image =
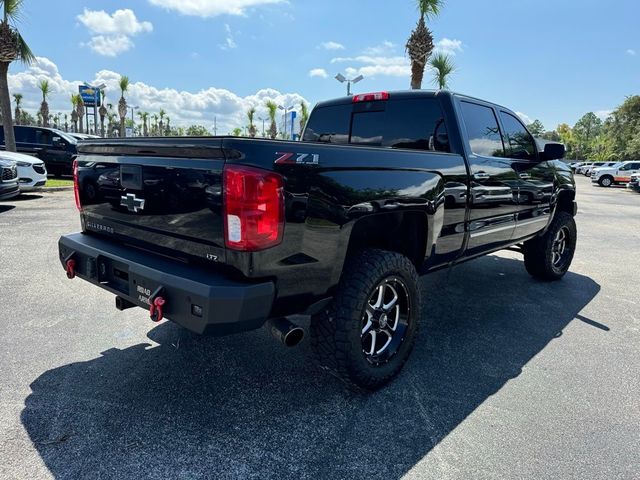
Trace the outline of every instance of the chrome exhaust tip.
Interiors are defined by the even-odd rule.
[[[305,334],[304,329],[285,318],[277,318],[273,319],[269,319],[266,323],[270,333],[274,338],[287,347],[293,347],[298,345],[303,339]]]

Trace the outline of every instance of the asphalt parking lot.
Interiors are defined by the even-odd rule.
[[[640,463],[640,195],[620,188],[596,188],[579,176],[578,252],[571,271],[561,283],[545,284],[531,280],[517,254],[508,252],[490,256],[424,278],[422,285],[427,302],[420,340],[401,377],[386,389],[366,397],[345,392],[338,382],[313,367],[308,342],[287,351],[262,331],[225,338],[199,338],[169,323],[153,325],[143,310],[115,311],[113,296],[82,281],[68,281],[57,259],[57,237],[80,227],[71,192],[36,194],[0,203],[0,478],[332,478],[427,478],[442,479],[515,478],[638,479]]]

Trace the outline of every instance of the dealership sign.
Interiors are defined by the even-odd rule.
[[[79,93],[83,101],[85,106],[90,107],[99,107],[101,104],[101,94],[100,90],[86,85],[79,85]]]

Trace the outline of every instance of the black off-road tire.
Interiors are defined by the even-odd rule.
[[[574,256],[577,239],[577,229],[573,216],[566,212],[557,212],[545,234],[524,243],[524,261],[526,269],[534,278],[545,281],[553,281],[561,279],[569,269]],[[559,238],[564,234],[564,245],[559,253]]]
[[[319,366],[340,379],[351,389],[359,392],[374,391],[384,386],[400,372],[407,360],[413,347],[418,330],[418,324],[421,317],[421,297],[418,285],[419,280],[415,267],[408,258],[398,253],[380,250],[369,249],[358,253],[348,260],[345,266],[338,290],[331,304],[326,310],[312,318],[310,331],[312,348]],[[388,282],[394,282],[404,288],[407,293],[402,297],[407,299],[407,323],[396,351],[384,363],[373,363],[372,357],[368,357],[363,348],[363,325],[367,320],[367,308],[371,307],[370,300],[379,287]]]

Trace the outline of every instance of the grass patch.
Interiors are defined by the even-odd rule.
[[[45,185],[45,188],[50,187],[72,187],[73,185],[73,180],[65,179],[47,179],[47,181]]]

